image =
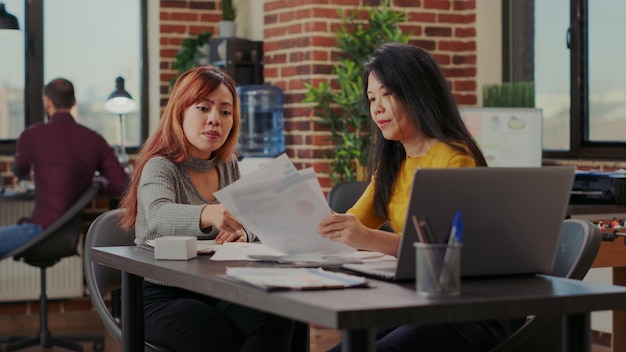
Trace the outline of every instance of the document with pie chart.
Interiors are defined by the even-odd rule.
[[[216,198],[249,230],[253,232],[265,246],[289,255],[310,253],[331,254],[354,252],[355,249],[344,244],[321,237],[317,232],[317,222],[332,214],[312,167],[298,171],[285,153],[264,164],[256,171],[243,177],[215,193]]]

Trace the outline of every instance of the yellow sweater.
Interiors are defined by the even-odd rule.
[[[360,198],[352,208],[347,212],[355,215],[365,226],[372,228],[378,228],[388,221],[394,231],[399,234],[402,232],[408,206],[408,199],[415,169],[420,168],[440,168],[463,167],[475,167],[476,163],[472,156],[464,154],[441,142],[437,142],[429,148],[427,152],[421,156],[413,158],[406,158],[402,165],[387,209],[388,213],[388,219],[378,216],[375,211],[374,204],[374,182],[370,183]]]

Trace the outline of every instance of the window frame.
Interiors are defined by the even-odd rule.
[[[44,50],[43,15],[43,0],[25,1],[25,22],[24,26],[25,54],[25,88],[24,97],[25,127],[36,123],[45,121],[45,113],[42,101],[42,88],[44,84],[44,59],[43,54]],[[140,30],[141,46],[140,53],[141,57],[140,68],[140,91],[138,105],[141,109],[140,116],[140,141],[144,141],[148,138],[149,124],[149,102],[148,98],[149,92],[148,42],[147,38],[148,28],[148,0],[140,0]],[[5,139],[0,141],[0,155],[15,155],[17,139]],[[130,154],[136,153],[140,146],[129,146],[125,149]]]
[[[589,136],[590,126],[589,103],[589,68],[588,0],[570,0],[570,26],[567,30],[565,39],[569,49],[571,66],[570,73],[570,142],[569,151],[543,150],[543,159],[577,159],[600,160],[626,160],[626,143],[620,142],[612,142],[590,141]],[[534,36],[534,30],[530,29],[534,27],[534,1],[502,0],[503,17],[503,81],[513,81],[534,80],[534,75],[529,77],[528,74],[520,74],[520,63],[528,62],[528,48],[526,41],[531,34]],[[513,44],[521,37],[525,37],[525,41],[521,48]]]

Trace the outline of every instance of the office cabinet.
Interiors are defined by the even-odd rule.
[[[254,41],[238,38],[211,38],[209,44],[209,62],[215,66],[223,68],[231,73],[238,85],[263,84],[263,41]]]

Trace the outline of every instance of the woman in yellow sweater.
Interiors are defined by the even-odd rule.
[[[364,94],[372,120],[378,128],[373,137],[374,142],[370,159],[371,181],[361,198],[346,214],[334,214],[321,221],[318,229],[321,236],[345,243],[357,249],[377,251],[396,256],[407,210],[411,183],[415,168],[437,168],[486,166],[486,161],[480,149],[463,123],[448,82],[436,61],[426,50],[408,44],[388,43],[377,49],[372,58],[365,66],[364,83]],[[407,325],[378,329],[376,351],[487,351],[508,336],[508,321],[491,321],[429,326]],[[395,232],[389,232],[377,229],[387,221]]]

